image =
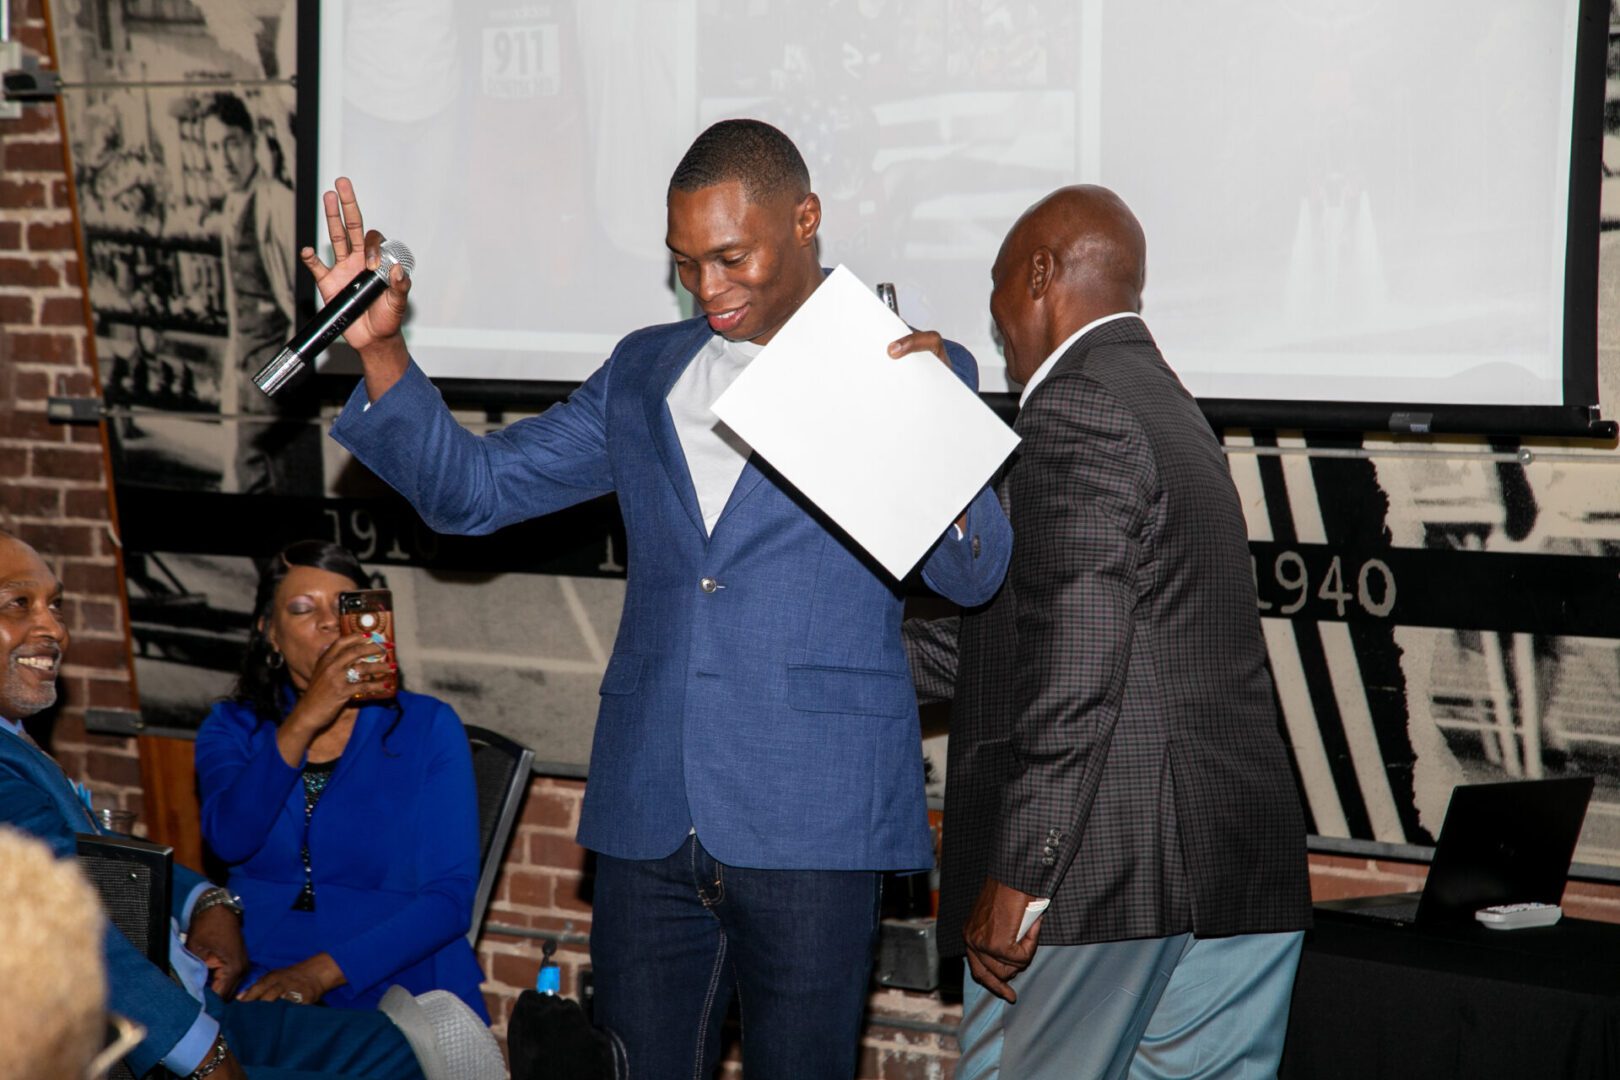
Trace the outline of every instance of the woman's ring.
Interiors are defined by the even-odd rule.
[[[360,673],[355,666],[349,666],[345,672],[345,678],[347,683],[352,684],[357,684],[361,678]]]
[[[280,993],[279,998],[296,1004],[301,1004],[305,1001],[301,992],[297,990],[288,990]]]

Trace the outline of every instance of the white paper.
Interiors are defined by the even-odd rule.
[[[1015,943],[1021,942],[1033,926],[1036,921],[1050,905],[1049,897],[1028,901],[1015,938]]]
[[[915,353],[897,359],[888,356],[887,345],[911,331],[853,272],[842,266],[836,268],[714,404],[714,413],[896,578],[903,578],[942,535],[1018,443],[1018,437],[933,353]]]

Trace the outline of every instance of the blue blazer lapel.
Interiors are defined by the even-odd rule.
[[[764,473],[756,464],[757,455],[751,452],[720,516],[717,520],[715,528],[716,533],[737,508],[754,490],[764,478]]]
[[[644,406],[653,444],[666,472],[675,495],[699,533],[706,537],[707,533],[688,466],[666,400],[675,383],[700,350],[710,332],[700,319],[690,335],[677,336],[657,359],[644,387]]]

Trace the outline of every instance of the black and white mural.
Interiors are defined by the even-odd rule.
[[[99,360],[111,420],[140,694],[147,722],[171,729],[193,726],[234,678],[259,559],[291,540],[320,535],[347,544],[396,591],[401,659],[409,685],[449,700],[464,718],[523,738],[558,772],[585,769],[601,671],[616,632],[627,557],[611,503],[593,505],[481,541],[434,536],[321,432],[336,405],[308,394],[268,403],[246,380],[293,328],[293,58],[298,5],[292,0],[50,0],[68,91],[69,134],[81,206]],[[1404,845],[1432,843],[1453,784],[1587,772],[1600,778],[1577,860],[1620,870],[1620,604],[1620,459],[1612,448],[1572,442],[1226,432],[1227,455],[1248,516],[1260,606],[1289,743],[1315,834]],[[1607,103],[1599,299],[1601,396],[1613,414],[1620,398],[1620,93]],[[851,123],[829,98],[827,143],[808,146],[835,195],[878,207],[881,198],[838,172],[835,148]],[[522,413],[468,401],[461,417],[476,429],[507,424]],[[861,218],[859,243],[882,248],[881,214]],[[943,733],[925,742],[943,784]],[[1611,50],[1609,87],[1620,86],[1620,44]],[[984,47],[1039,51],[1014,35]],[[743,64],[735,78],[766,77]]]

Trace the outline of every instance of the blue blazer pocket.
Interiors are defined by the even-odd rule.
[[[615,653],[610,659],[605,671],[599,690],[600,695],[626,695],[634,692],[639,684],[644,659],[640,655]]]
[[[822,713],[900,717],[908,716],[915,709],[915,698],[909,676],[880,670],[808,665],[788,665],[787,701],[793,708],[803,711]]]

